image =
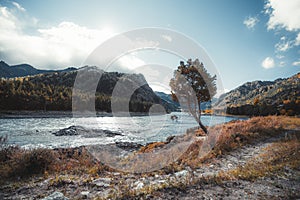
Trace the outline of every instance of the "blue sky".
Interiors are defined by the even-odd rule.
[[[243,1],[237,0],[202,0],[196,1],[164,0],[102,1],[79,1],[63,0],[41,1],[35,0],[17,1],[0,0],[0,59],[10,64],[28,63],[38,68],[63,68],[67,66],[80,66],[93,49],[113,35],[134,29],[146,27],[154,27],[165,28],[180,32],[191,38],[204,48],[214,62],[219,72],[225,89],[232,89],[245,82],[255,80],[271,80],[281,77],[287,77],[300,71],[300,0],[247,0]],[[129,64],[137,65],[151,62],[155,57],[134,54],[122,61],[124,65]],[[176,58],[166,56],[167,64],[175,68],[179,62]],[[163,60],[164,54],[155,62]]]

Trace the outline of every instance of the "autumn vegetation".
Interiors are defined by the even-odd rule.
[[[209,162],[213,159],[217,158],[218,156],[226,154],[247,144],[254,144],[259,141],[269,138],[278,136],[288,130],[292,130],[296,129],[300,127],[300,118],[293,117],[277,116],[268,116],[266,117],[254,117],[248,120],[242,120],[229,122],[223,125],[218,125],[214,126],[209,129],[210,133],[207,140],[216,140],[214,134],[219,134],[217,141],[212,150],[207,155],[203,156],[199,155],[199,147],[201,147],[201,141],[192,145],[188,151],[182,156],[181,163],[189,165],[193,167],[200,167],[204,163]]]
[[[258,81],[248,82],[233,90],[228,93],[222,97],[219,101],[220,105],[224,103],[226,104],[227,114],[239,115],[256,116],[278,115],[282,115],[291,116],[300,115],[300,72],[290,77],[282,79],[278,79],[274,81]]]
[[[73,88],[77,73],[77,71],[72,71],[70,72],[58,72],[46,74],[41,74],[32,76],[11,78],[0,78],[0,110],[4,111],[11,110],[18,110],[16,111],[24,110],[35,111],[39,110],[44,111],[71,111],[72,109]],[[117,82],[124,74],[115,72],[107,73],[105,72],[99,82],[95,94],[94,102],[96,111],[111,112],[111,97],[114,86]],[[134,92],[129,102],[129,111],[134,112],[148,112],[150,107],[155,103],[161,103],[160,100],[153,92],[149,87],[143,86]],[[76,91],[76,98],[82,99],[81,105],[84,106],[91,103],[91,101],[83,91]],[[115,97],[115,101],[127,103],[128,100],[121,97]],[[137,95],[141,92],[148,92],[148,94],[138,98]],[[132,75],[133,77],[138,75]]]

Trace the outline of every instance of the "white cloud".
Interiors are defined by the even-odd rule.
[[[123,56],[117,61],[117,65],[126,70],[127,69],[132,70],[138,67],[142,66],[146,64],[143,60],[137,57],[133,54],[129,54],[124,56]]]
[[[166,88],[163,84],[162,86],[157,84],[155,85],[156,84],[151,84],[150,86],[153,91],[158,91],[163,92],[167,94],[171,94],[171,88],[169,87],[170,88]]]
[[[34,22],[38,21],[34,18],[19,17],[18,13],[5,7],[0,7],[0,52],[1,58],[10,64],[22,63],[26,62],[40,68],[47,68],[51,67],[55,68],[60,67],[79,65],[84,61],[91,51],[108,38],[112,36],[112,31],[108,29],[96,30],[98,29],[90,29],[86,27],[80,26],[72,22],[61,22],[59,25],[48,28],[38,28]],[[29,27],[35,29],[36,33],[27,34],[25,29]],[[32,27],[34,23],[35,27]]]
[[[285,66],[285,62],[283,61],[282,60],[279,64],[280,67],[284,67]]]
[[[294,46],[294,42],[292,41],[286,41],[285,37],[282,37],[280,41],[276,44],[275,45],[276,50],[280,52],[284,52],[290,49]]]
[[[300,66],[300,60],[298,61],[296,61],[291,64],[294,66]]]
[[[296,38],[290,38],[296,36],[291,36],[287,37],[285,36],[281,37],[279,42],[275,46],[275,52],[280,55],[277,55],[277,58],[282,59],[282,54],[290,49],[294,48],[296,46],[300,45],[300,31],[299,33],[300,27],[300,0],[267,0],[264,9],[265,14],[269,16],[267,24],[267,30],[274,30],[278,33],[285,31],[290,35],[297,34]]]
[[[266,57],[263,61],[261,65],[262,65],[263,68],[268,69],[273,68],[275,66],[275,62],[273,58],[269,57]]]
[[[269,20],[267,24],[269,30],[279,28],[283,28],[289,31],[295,31],[300,29],[300,1],[298,0],[287,0],[289,1],[283,0],[268,0],[265,6],[265,13],[269,15]]]
[[[245,24],[247,28],[250,29],[254,29],[255,26],[259,21],[257,17],[250,17],[246,18],[243,22],[244,26]]]
[[[279,54],[275,56],[279,59],[282,59],[286,56]]]
[[[172,42],[172,37],[168,35],[162,35],[162,38],[169,42]]]
[[[7,9],[9,8],[4,7],[0,7],[0,23],[1,29],[0,29],[3,34],[4,30],[6,32],[13,31],[17,31],[17,25],[18,21],[16,17]]]
[[[19,3],[15,2],[12,2],[13,5],[19,10],[25,12],[26,10],[26,9],[22,7]]]
[[[225,88],[221,89],[217,89],[217,93],[216,93],[215,97],[218,98],[223,94],[224,94],[230,91],[229,89]]]
[[[298,33],[298,34],[295,41],[295,45],[300,45],[300,33]]]

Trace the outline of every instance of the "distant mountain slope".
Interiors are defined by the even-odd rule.
[[[300,73],[295,75],[288,78],[280,79],[273,81],[258,81],[248,82],[229,92],[220,96],[219,100],[214,104],[215,108],[221,110],[227,107],[227,114],[250,115],[268,115],[273,114],[296,115],[300,115]]]
[[[73,67],[61,70],[43,70],[37,69],[32,66],[28,64],[24,64],[14,65],[11,66],[4,62],[5,61],[0,61],[0,77],[7,78],[21,77],[31,75],[41,74],[57,72],[64,72],[76,70],[76,68],[73,68]]]
[[[155,91],[155,94],[162,99],[162,103],[168,110],[172,112],[177,111],[181,111],[180,104],[172,99],[171,94],[167,94],[163,92]],[[207,109],[211,109],[211,105],[216,102],[217,98],[212,98],[212,101],[210,102],[202,102],[201,105],[201,110],[203,111]]]
[[[62,71],[51,73],[40,74],[24,77],[19,77],[7,79],[0,79],[0,110],[72,110],[72,95],[74,83],[79,70],[83,70],[89,73],[83,73],[87,77],[81,77],[83,81],[79,87],[89,87],[90,85],[91,76],[98,76],[97,71],[97,67],[83,67],[78,70]],[[84,101],[80,103],[81,109],[90,109],[94,102],[97,111],[111,112],[111,100],[129,105],[129,110],[132,112],[148,112],[149,108],[154,104],[162,104],[161,100],[153,91],[149,86],[142,74],[129,74],[114,72],[106,72],[102,71],[102,76],[97,86],[95,99],[89,99],[83,90],[75,93],[79,99],[84,99]],[[124,89],[113,99],[111,97],[117,83],[125,85]],[[129,103],[122,94],[132,94]],[[26,71],[29,73],[37,72],[33,68],[26,66],[25,68],[34,71]],[[123,106],[114,111],[129,111]],[[8,66],[4,66],[5,70]],[[130,91],[134,88],[134,91]]]
[[[155,93],[162,101],[162,105],[164,105],[164,106],[167,110],[167,111],[171,112],[178,111],[180,110],[180,106],[179,103],[172,100],[171,94],[167,94],[163,92],[155,91]]]

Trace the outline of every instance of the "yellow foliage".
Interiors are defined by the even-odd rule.
[[[154,142],[152,143],[151,143],[143,147],[138,151],[141,153],[147,153],[151,152],[155,149],[161,147],[165,145],[165,142]]]
[[[284,99],[283,104],[290,104],[291,102],[291,100],[285,100]]]
[[[213,114],[214,113],[213,110],[209,109],[207,109],[203,110],[203,113],[206,114]]]
[[[253,101],[253,105],[257,105],[259,102],[259,98],[255,98]]]

